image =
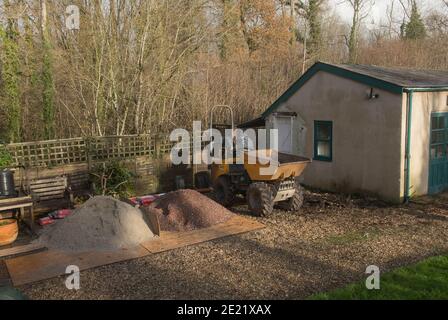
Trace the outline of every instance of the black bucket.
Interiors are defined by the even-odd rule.
[[[15,188],[14,177],[14,172],[10,170],[7,169],[0,171],[0,196],[5,197],[13,197],[17,195]]]

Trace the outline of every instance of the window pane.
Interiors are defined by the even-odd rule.
[[[445,158],[446,146],[444,145],[438,145],[440,146],[435,146],[431,148],[431,159],[441,159]]]
[[[437,157],[440,158],[445,158],[445,150],[446,146],[444,145],[440,145],[436,147],[437,151]]]
[[[441,143],[445,142],[445,131],[433,131],[432,133],[431,142],[432,144]]]
[[[317,156],[319,157],[330,158],[331,156],[331,143],[329,142],[325,142],[319,141],[321,142],[317,142]]]
[[[439,117],[438,122],[438,127],[442,129],[442,128],[446,128],[446,117]]]
[[[331,124],[325,124],[319,123],[317,129],[317,139],[320,140],[330,140],[331,138]]]
[[[445,117],[433,117],[432,120],[432,126],[433,130],[442,129],[446,128],[445,127]]]

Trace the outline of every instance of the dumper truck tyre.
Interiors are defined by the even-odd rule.
[[[225,176],[220,176],[215,182],[213,187],[214,189],[214,194],[217,201],[217,202],[226,207],[229,207],[233,205],[235,200],[235,195],[231,187],[231,182],[229,178]]]
[[[304,201],[304,191],[303,187],[299,184],[297,182],[296,189],[296,190],[293,196],[289,199],[278,204],[284,210],[292,212],[298,212],[303,207]]]
[[[250,211],[255,215],[260,217],[264,217],[269,215],[273,212],[274,206],[274,200],[271,186],[266,183],[254,183],[250,185],[248,190],[246,194],[247,201]]]

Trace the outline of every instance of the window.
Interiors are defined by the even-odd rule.
[[[435,160],[446,159],[448,148],[448,118],[447,114],[433,114],[431,122],[431,160]]]
[[[333,136],[333,123],[330,121],[315,121],[314,140],[314,159],[320,161],[325,161],[332,162],[333,152],[332,140]]]

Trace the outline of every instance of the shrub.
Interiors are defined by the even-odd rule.
[[[11,155],[8,151],[4,145],[0,145],[0,170],[9,166],[13,163],[13,159]]]
[[[98,195],[118,197],[130,197],[134,192],[134,187],[132,181],[134,177],[133,173],[123,164],[117,161],[113,162],[105,163],[96,166],[91,174],[92,176],[92,183],[95,194]]]

